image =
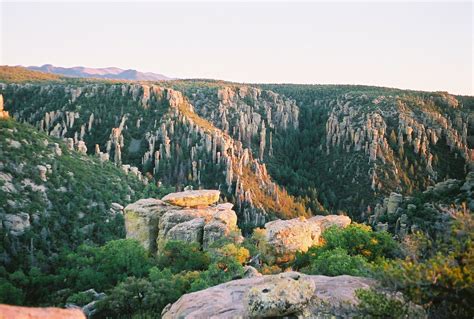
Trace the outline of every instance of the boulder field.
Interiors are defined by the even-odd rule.
[[[303,275],[297,272],[286,272],[276,275],[257,276],[243,279],[235,280],[200,291],[183,295],[179,300],[165,308],[162,313],[163,319],[180,318],[252,318],[291,316],[314,318],[347,317],[352,317],[358,314],[357,306],[358,300],[355,293],[357,289],[367,289],[375,286],[376,282],[371,279],[344,275],[335,277]]]

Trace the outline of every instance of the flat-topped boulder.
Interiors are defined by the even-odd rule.
[[[225,203],[209,206],[199,205],[196,207],[170,205],[170,201],[166,202],[165,198],[187,198],[187,195],[179,195],[180,193],[173,193],[164,197],[163,200],[155,199],[142,199],[125,207],[124,212],[126,235],[127,238],[136,239],[148,250],[153,253],[160,249],[168,240],[178,240],[190,243],[195,242],[200,244],[203,248],[207,248],[214,242],[222,238],[229,237],[234,234],[240,235],[240,231],[237,225],[237,215],[232,209],[233,205],[229,203]],[[215,203],[219,196],[219,191],[203,191],[206,192],[213,192],[217,199],[209,199],[209,202]],[[182,193],[198,192],[202,191],[186,191]]]
[[[320,244],[320,238],[323,231],[331,226],[344,227],[348,226],[351,222],[350,217],[339,215],[329,215],[327,216],[317,216],[307,219],[303,217],[287,220],[277,220],[266,223],[265,228],[266,239],[274,251],[274,253],[277,258],[277,263],[284,263],[291,260],[296,252],[306,252],[312,246]]]
[[[83,312],[79,309],[65,309],[50,307],[45,308],[35,307],[23,307],[0,304],[0,319],[66,319],[64,318],[73,319],[87,319]]]
[[[187,191],[174,193],[169,194],[162,198],[163,201],[172,205],[183,207],[203,207],[212,205],[218,202],[220,194],[220,191],[216,190],[191,190]]]
[[[325,276],[310,276],[294,272],[287,272],[276,275],[255,276],[250,278],[235,280],[193,293],[185,294],[177,301],[163,310],[162,318],[241,318],[277,316],[303,316],[313,318],[329,318],[334,317],[338,318],[353,317],[359,314],[357,308],[358,300],[356,296],[356,289],[368,289],[377,285],[374,280],[362,277],[346,276],[329,277]]]

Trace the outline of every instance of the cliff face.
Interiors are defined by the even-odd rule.
[[[49,135],[65,139],[69,148],[97,156],[102,161],[112,161],[127,173],[135,175],[145,183],[150,182],[176,186],[178,191],[187,186],[218,189],[234,204],[239,217],[239,225],[245,229],[263,225],[274,216],[289,218],[323,212],[343,210],[358,219],[365,220],[391,191],[409,194],[448,178],[463,178],[473,161],[471,100],[442,93],[426,93],[367,87],[271,85],[256,87],[220,82],[170,81],[159,85],[138,83],[80,83],[0,84],[0,92],[4,97],[6,110],[16,119],[33,124]]]

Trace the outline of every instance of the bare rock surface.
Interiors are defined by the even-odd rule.
[[[158,234],[158,226],[160,217],[167,211],[168,207],[161,200],[149,198],[150,199],[142,199],[125,207],[124,212],[126,233],[126,237],[129,238],[138,240],[146,249],[152,251],[156,250],[156,241]]]
[[[297,218],[289,220],[277,220],[265,224],[266,239],[273,248],[275,253],[278,258],[277,262],[286,262],[295,252],[305,252],[312,246],[320,244],[320,237],[323,231],[329,227],[333,226],[344,227],[348,226],[351,222],[350,217],[339,215],[329,215],[327,216],[315,216],[309,219],[303,218]]]
[[[26,230],[30,228],[30,217],[27,213],[21,212],[23,213],[15,214],[5,214],[3,217],[3,226],[7,230],[14,236],[19,236],[23,234]]]
[[[187,191],[174,193],[169,194],[162,198],[162,200],[172,205],[183,207],[189,207],[208,206],[216,203],[219,199],[220,192],[217,190],[191,190]]]
[[[302,313],[313,296],[315,288],[315,284],[309,277],[296,273],[283,273],[272,280],[263,282],[252,287],[247,291],[244,300],[247,313],[250,317],[270,317],[290,315],[298,313]]]
[[[333,317],[340,318],[357,315],[356,306],[358,302],[355,292],[358,289],[366,289],[375,286],[376,282],[368,278],[348,276],[329,277],[325,276],[307,276],[293,271],[276,275],[256,276],[232,281],[200,291],[184,295],[177,301],[163,311],[163,318],[242,318],[294,315],[302,317],[314,318]]]
[[[200,205],[206,202],[201,201],[201,204],[196,207],[190,208],[194,205],[175,206],[167,203],[183,200],[186,201],[186,198],[192,198],[193,203],[197,203],[198,195],[187,196],[192,192],[196,194],[202,191],[186,191],[181,193],[175,193],[165,196],[162,200],[154,199],[143,199],[136,202],[125,207],[124,211],[126,231],[126,237],[139,240],[146,249],[154,252],[165,244],[168,240],[178,240],[190,243],[194,242],[199,243],[204,249],[210,246],[213,242],[225,237],[229,237],[234,232],[240,233],[237,223],[237,215],[232,209],[232,204],[227,203],[209,206],[210,205]],[[215,203],[219,197],[219,191],[215,191],[205,190],[204,195],[208,203]],[[168,202],[165,202],[166,197]]]
[[[49,307],[47,308],[22,307],[0,304],[0,319],[67,319],[86,319],[86,318],[82,311],[78,309],[65,309]]]

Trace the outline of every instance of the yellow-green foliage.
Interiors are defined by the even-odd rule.
[[[55,81],[62,81],[63,77],[53,74],[45,73],[31,70],[21,67],[4,66],[0,66],[0,82],[11,83],[32,82]]]
[[[447,241],[433,244],[438,247],[434,255],[423,258],[415,259],[408,257],[403,260],[395,260],[384,263],[380,270],[380,278],[385,284],[403,292],[415,303],[424,305],[432,313],[443,314],[447,316],[454,316],[470,318],[474,317],[474,310],[471,303],[474,298],[474,219],[470,212],[456,214],[452,230]]]

